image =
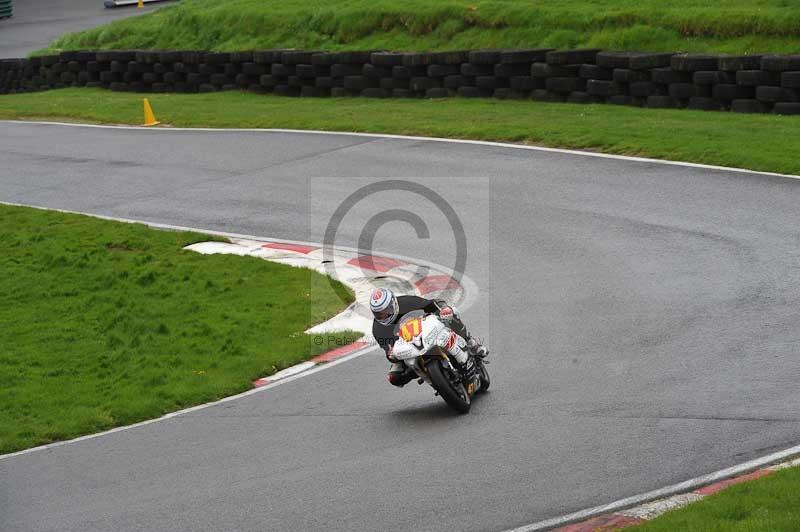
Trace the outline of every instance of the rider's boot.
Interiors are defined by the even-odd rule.
[[[387,376],[389,383],[397,387],[402,387],[409,382],[415,377],[415,372],[403,364],[398,362],[397,363],[393,363]]]
[[[476,378],[476,367],[474,357],[468,350],[462,347],[463,344],[457,343],[449,348],[449,352],[450,354],[457,364],[467,382],[475,382]]]
[[[468,382],[474,382],[476,379],[476,367],[474,359],[471,357],[469,357],[466,362],[462,365],[464,370],[465,378]]]

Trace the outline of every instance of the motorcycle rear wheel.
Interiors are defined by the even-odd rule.
[[[424,365],[434,388],[449,406],[454,410],[460,414],[465,414],[469,412],[471,405],[470,397],[466,390],[461,382],[453,383],[444,370],[440,359],[431,359]]]

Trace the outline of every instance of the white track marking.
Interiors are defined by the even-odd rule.
[[[669,511],[681,508],[698,501],[704,498],[705,496],[692,492],[675,495],[665,499],[661,499],[657,500],[619,512],[619,515],[644,520],[649,520]]]
[[[697,163],[611,154],[595,152],[500,142],[460,139],[451,139],[435,137],[409,136],[390,134],[332,131],[287,129],[275,128],[172,128],[157,128],[138,126],[70,123],[66,122],[45,121],[7,120],[0,120],[0,123],[11,123],[92,128],[135,130],[154,132],[213,132],[217,133],[234,132],[306,134],[363,137],[381,139],[391,139],[488,146],[590,157],[686,167],[703,169],[755,174],[795,179],[800,179],[800,175],[786,174]]]
[[[791,460],[770,466],[770,467],[766,468],[773,471],[776,471],[788,468],[800,466],[800,458],[796,458]]]
[[[287,368],[283,370],[277,372],[269,376],[270,382],[275,379],[275,381],[284,379],[288,377],[302,373],[316,366],[314,362],[310,361],[306,361],[294,365]]]
[[[724,469],[655,490],[625,498],[603,505],[594,507],[512,529],[508,529],[502,532],[537,532],[551,529],[582,521],[600,515],[617,512],[656,500],[691,491],[713,483],[754,471],[768,465],[781,462],[800,454],[800,445],[792,447]]]

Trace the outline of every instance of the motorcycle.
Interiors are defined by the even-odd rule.
[[[472,398],[475,394],[486,391],[490,385],[490,378],[483,359],[475,356],[467,350],[466,341],[452,330],[435,314],[425,314],[422,310],[410,312],[402,317],[394,328],[394,332],[397,337],[390,355],[392,361],[401,362],[417,373],[419,385],[427,382],[446,403],[458,413],[465,414],[470,410]],[[464,370],[452,353],[466,352],[475,364],[475,375],[471,380],[467,378]]]

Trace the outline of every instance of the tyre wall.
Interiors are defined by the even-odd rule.
[[[787,56],[769,55],[726,56],[668,53],[611,52],[594,49],[566,50],[534,49],[526,50],[483,50],[422,53],[362,52],[323,52],[288,50],[266,50],[228,53],[195,51],[74,51],[27,59],[0,59],[0,94],[74,87],[101,87],[115,91],[192,93],[235,90],[303,97],[439,98],[456,96],[582,103],[608,103],[646,107],[788,114],[800,114],[800,55]]]

